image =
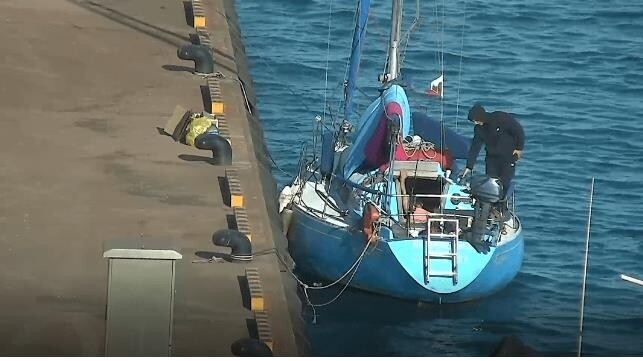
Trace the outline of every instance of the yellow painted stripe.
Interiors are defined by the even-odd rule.
[[[195,28],[202,27],[206,27],[206,20],[205,16],[194,16],[194,26]]]
[[[264,298],[260,296],[256,297],[252,297],[251,300],[251,310],[254,311],[260,311],[264,310],[264,306],[265,306],[264,302]]]
[[[244,203],[244,199],[243,195],[237,195],[233,194],[232,196],[231,194],[231,207],[243,207]]]
[[[273,341],[262,341],[271,349],[269,350],[273,351]]]
[[[224,114],[224,103],[222,102],[212,102],[212,113],[216,115],[219,115]]]

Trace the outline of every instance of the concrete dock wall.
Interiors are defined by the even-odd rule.
[[[232,356],[231,344],[240,338],[258,337],[257,322],[269,324],[274,355],[300,355],[308,352],[295,285],[273,255],[258,256],[250,263],[206,261],[229,253],[229,249],[212,245],[212,233],[234,226],[239,210],[232,207],[225,189],[227,167],[236,169],[243,193],[248,227],[255,252],[276,247],[285,250],[276,203],[276,193],[256,108],[250,116],[239,80],[243,82],[251,110],[256,104],[232,1],[202,0],[217,69],[224,77],[218,80],[233,155],[231,167],[211,165],[211,153],[175,142],[161,131],[177,104],[197,113],[212,106],[204,98],[209,82],[192,73],[192,64],[177,59],[176,48],[190,42],[197,29],[187,24],[185,11],[191,3],[172,0],[8,0],[0,2],[0,42],[5,50],[0,60],[0,268],[0,356],[99,356],[104,354],[107,281],[107,262],[102,256],[104,242],[114,239],[170,240],[184,257],[176,263],[176,289],[174,308],[173,354],[179,356]],[[265,313],[255,313],[247,297],[247,271],[255,267],[261,284]],[[133,310],[145,307],[145,300],[132,304]]]

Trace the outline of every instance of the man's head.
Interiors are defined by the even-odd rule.
[[[481,125],[485,123],[487,119],[487,113],[483,106],[478,103],[476,103],[476,104],[472,106],[468,114],[468,120],[478,125]]]

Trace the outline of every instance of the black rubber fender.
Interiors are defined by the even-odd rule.
[[[250,241],[246,235],[236,230],[224,229],[216,232],[212,235],[212,240],[215,245],[225,247],[230,247],[231,251],[230,258],[239,261],[252,261],[252,246]]]
[[[214,64],[212,54],[209,47],[204,45],[199,45],[189,44],[180,47],[177,51],[177,57],[182,60],[190,60],[194,61],[195,73],[202,74],[212,74],[214,71]]]
[[[244,338],[236,341],[231,345],[231,351],[233,355],[241,357],[272,357],[273,354],[269,347],[263,342],[259,340],[251,338]]]
[[[199,135],[195,139],[195,147],[199,149],[210,150],[212,151],[213,165],[232,165],[232,151],[230,143],[224,138],[218,134],[212,133],[204,133]]]
[[[519,338],[514,335],[510,335],[505,337],[504,337],[492,354],[491,356],[496,357],[535,357],[542,356],[538,352],[522,342]]]

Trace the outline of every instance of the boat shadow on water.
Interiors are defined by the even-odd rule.
[[[526,325],[516,319],[521,311],[515,305],[517,301],[511,298],[518,288],[522,288],[519,275],[517,282],[492,296],[462,303],[442,304],[419,302],[400,299],[348,288],[337,301],[325,307],[314,309],[307,305],[304,293],[300,292],[303,308],[302,313],[312,340],[323,341],[323,345],[313,345],[314,356],[524,356],[536,356],[540,354],[529,345],[534,342],[521,334]],[[331,300],[342,291],[343,285],[337,285],[327,289],[308,292],[311,303],[319,303]],[[322,285],[326,283],[313,275],[298,272],[300,279],[310,285]],[[413,342],[413,346],[396,345],[406,338]],[[351,345],[345,345],[346,339],[350,339]],[[404,332],[404,337],[400,336],[399,332]]]

